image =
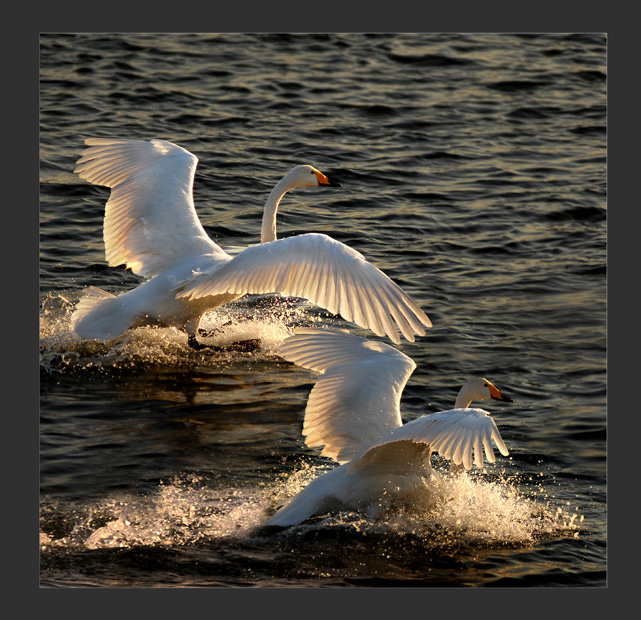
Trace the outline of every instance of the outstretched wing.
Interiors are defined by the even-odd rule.
[[[198,275],[186,284],[179,296],[193,298],[226,293],[243,294],[279,293],[303,298],[381,336],[386,334],[395,344],[400,342],[397,326],[407,340],[414,341],[414,334],[423,335],[426,327],[431,327],[430,320],[412,299],[403,290],[381,271],[366,261],[360,253],[326,235],[310,233],[278,240],[247,248],[217,271]]]
[[[149,142],[133,140],[90,138],[85,141],[89,148],[85,149],[74,172],[89,182],[111,188],[111,194],[106,206],[103,234],[107,261],[110,266],[124,264],[135,273],[145,277],[155,276],[173,266],[189,255],[223,251],[210,239],[198,219],[193,202],[192,190],[197,158],[186,150],[169,142],[155,139]]]
[[[466,469],[470,469],[473,461],[477,467],[483,467],[483,448],[485,452],[485,456],[489,462],[496,462],[492,446],[492,439],[503,456],[508,456],[509,452],[502,439],[495,423],[487,411],[475,408],[461,408],[430,414],[414,420],[394,430],[374,444],[360,459],[363,465],[376,457],[376,452],[384,447],[388,450],[390,444],[409,441],[429,446],[430,452],[436,452],[458,465],[462,464]]]
[[[375,442],[378,438],[401,425],[400,408],[401,395],[408,379],[416,366],[412,359],[390,346],[346,333],[300,327],[280,346],[279,353],[282,357],[299,365],[322,373],[311,391],[306,408],[303,430],[307,445],[311,447],[325,446],[321,454],[343,463],[349,461]]]

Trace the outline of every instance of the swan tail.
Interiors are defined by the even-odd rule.
[[[284,502],[276,513],[267,521],[265,525],[290,526],[302,523],[311,517],[324,514],[343,505],[342,498],[347,491],[349,495],[349,481],[346,485],[344,478],[348,471],[345,466],[341,466],[321,475],[313,480],[291,499]]]
[[[129,328],[131,323],[128,317],[123,316],[117,296],[97,287],[89,286],[78,303],[71,320],[74,333],[84,339],[106,340],[117,337]]]
[[[270,526],[275,526],[286,527],[299,524],[303,522],[317,513],[315,504],[313,505],[300,496],[295,496],[287,502],[273,515],[269,518],[265,525]]]

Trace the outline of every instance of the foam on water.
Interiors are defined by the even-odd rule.
[[[403,532],[425,537],[437,531],[440,544],[527,544],[541,537],[562,535],[578,537],[583,518],[566,507],[558,507],[542,488],[535,489],[536,498],[528,496],[520,488],[517,480],[511,480],[506,476],[489,479],[485,471],[474,470],[468,475],[452,476],[435,469],[420,494],[414,497],[412,508],[393,508],[380,515],[372,516],[343,513],[315,520],[316,526],[347,525],[357,530],[367,529],[381,533],[386,531]],[[305,466],[289,476],[274,496],[276,505],[304,488],[313,479],[332,468],[325,466],[318,467]],[[308,524],[294,527],[307,528]]]
[[[64,548],[71,549],[128,548],[143,546],[160,547],[205,544],[214,540],[244,540],[266,532],[261,527],[270,511],[284,498],[304,488],[311,480],[327,471],[327,465],[315,466],[307,464],[297,471],[278,480],[255,487],[220,486],[199,475],[185,475],[166,481],[161,480],[154,490],[137,495],[127,492],[76,507],[66,502],[47,506],[41,513],[40,547],[42,551]],[[323,528],[327,532],[350,532],[356,536],[362,533],[411,535],[442,551],[459,547],[528,544],[542,538],[561,535],[579,537],[583,519],[550,503],[527,497],[506,479],[488,481],[480,475],[449,476],[436,471],[411,510],[391,510],[376,518],[362,514],[344,513],[316,518],[300,525],[267,534],[267,539],[296,536],[313,529]]]
[[[166,482],[161,480],[154,491],[139,495],[124,493],[100,500],[92,504],[71,508],[60,505],[51,506],[40,519],[44,522],[40,534],[40,546],[43,551],[55,548],[129,548],[141,546],[159,547],[192,544],[217,538],[224,538],[242,535],[260,523],[267,503],[260,490],[237,488],[216,489],[204,483],[203,478],[198,476],[182,476]],[[64,520],[68,522],[64,531],[55,532],[55,523]]]
[[[302,462],[295,471],[280,474],[259,486],[212,485],[201,475],[182,475],[159,483],[156,489],[141,494],[134,491],[124,492],[77,506],[55,503],[42,512],[41,550],[152,547],[198,544],[213,540],[243,539],[254,535],[281,501],[296,494],[314,479],[335,465],[311,460]],[[476,545],[526,545],[542,537],[579,536],[583,518],[566,507],[558,507],[542,487],[525,486],[501,473],[500,466],[458,477],[449,476],[439,471],[438,466],[410,509],[389,510],[379,516],[345,513],[321,517],[283,531],[268,533],[267,538],[296,536],[320,528],[357,536],[364,533],[409,535],[440,551]],[[107,343],[80,340],[71,331],[71,317],[75,304],[63,295],[50,294],[42,305],[40,316],[40,368],[49,373],[121,368],[183,367],[186,371],[203,360],[203,352],[193,352],[187,345],[185,334],[173,328],[141,328],[129,330],[120,337]],[[209,313],[203,318],[202,327],[217,334],[205,341],[221,346],[237,340],[260,338],[262,354],[275,353],[294,325],[312,324],[317,320],[307,306],[278,298],[263,300],[256,306],[255,302],[234,303]]]
[[[188,347],[185,333],[175,328],[144,327],[128,330],[118,338],[105,342],[79,339],[71,330],[71,318],[76,305],[63,295],[50,293],[42,303],[40,315],[40,368],[48,373],[79,369],[88,369],[153,365],[175,368],[184,364],[188,366],[203,358],[203,353],[195,352]],[[261,340],[261,351],[268,355],[276,352],[279,345],[291,332],[294,326],[314,324],[318,319],[304,302],[276,297],[266,297],[234,302],[204,315],[201,322],[201,328],[214,334],[210,337],[198,337],[202,343],[223,347],[239,341],[257,339]]]

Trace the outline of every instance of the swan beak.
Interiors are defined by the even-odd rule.
[[[314,171],[319,185],[324,186],[338,187],[342,187],[342,185],[330,179],[325,175],[319,171]]]
[[[514,403],[515,401],[505,396],[494,386],[494,385],[490,384],[488,385],[489,389],[491,398],[495,400],[501,400],[505,402],[509,402]]]

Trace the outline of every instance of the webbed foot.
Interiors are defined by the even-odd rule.
[[[197,351],[208,349],[215,351],[226,352],[226,351],[249,352],[254,351],[260,348],[262,343],[260,339],[250,339],[242,341],[234,342],[224,345],[212,345],[201,343],[198,341],[195,335],[188,335],[188,343],[189,347]]]

